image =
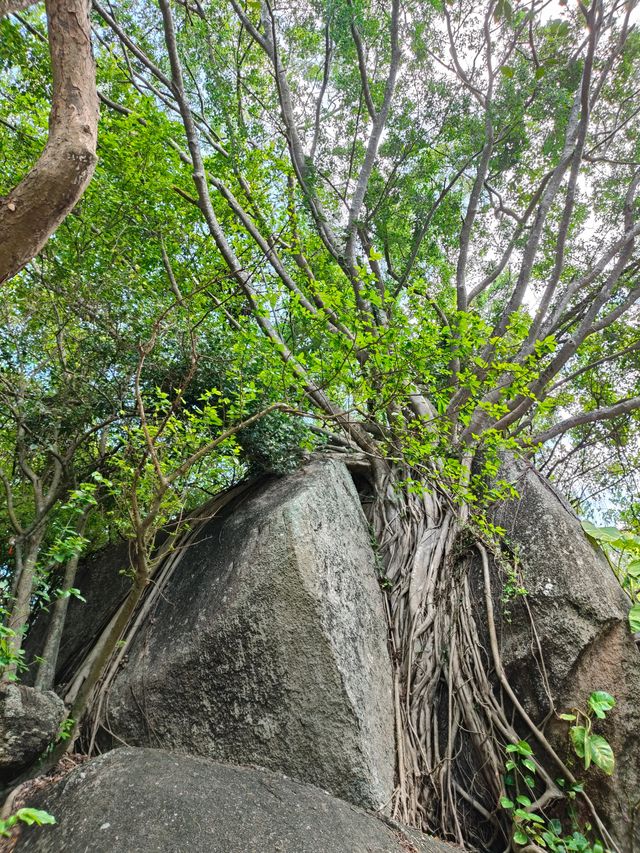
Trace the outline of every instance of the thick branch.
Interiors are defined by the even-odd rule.
[[[0,19],[11,14],[15,14],[25,10],[30,6],[34,4],[35,0],[0,0]]]
[[[0,200],[0,284],[14,276],[39,252],[53,233],[74,207],[86,189],[95,169],[98,115],[98,100],[90,40],[89,5],[88,0],[47,0],[46,6],[53,79],[53,101],[49,121],[49,135],[44,150],[34,167],[8,195]]]

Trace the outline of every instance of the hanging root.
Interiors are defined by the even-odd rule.
[[[391,813],[396,820],[466,845],[499,850],[511,847],[513,830],[509,814],[498,805],[505,792],[505,747],[527,738],[536,740],[536,800],[531,810],[539,812],[564,796],[551,775],[562,775],[570,784],[576,780],[528,714],[509,685],[501,660],[495,623],[489,560],[486,547],[475,537],[472,545],[480,552],[482,571],[473,573],[469,547],[459,549],[468,531],[457,509],[435,490],[415,494],[398,486],[390,474],[379,487],[370,513],[390,587],[386,600],[394,674],[394,697],[396,720],[397,784]],[[594,825],[612,850],[615,846],[589,800],[585,797]]]

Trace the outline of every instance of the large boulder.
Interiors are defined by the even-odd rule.
[[[82,600],[74,596],[70,598],[64,629],[57,660],[55,683],[58,689],[73,678],[79,664],[108,624],[114,612],[126,596],[131,584],[130,574],[130,543],[123,542],[115,546],[106,547],[90,555],[81,562],[74,584],[83,594]],[[42,611],[31,626],[25,642],[26,659],[30,662],[29,670],[21,679],[22,683],[33,684],[37,670],[37,659],[42,653],[45,645],[49,614]]]
[[[502,654],[508,675],[520,700],[538,723],[546,719],[553,704],[560,713],[573,707],[585,708],[591,691],[604,690],[616,697],[617,705],[603,724],[598,722],[598,730],[609,740],[617,758],[617,769],[611,778],[594,767],[585,774],[579,763],[574,764],[575,774],[586,779],[586,788],[605,820],[621,851],[627,851],[640,848],[640,654],[628,629],[629,602],[603,555],[584,535],[578,518],[567,503],[533,467],[506,461],[500,476],[515,484],[520,498],[498,505],[492,520],[506,530],[506,538],[520,558],[528,608],[518,598],[503,605],[511,612],[510,621],[505,619],[502,626]],[[551,717],[545,730],[563,756],[572,756],[567,737],[568,724]],[[539,643],[545,671],[541,673],[535,652]],[[533,618],[534,636],[528,610]]]
[[[167,853],[370,853],[453,853],[455,848],[417,833],[390,826],[379,819],[312,786],[269,771],[222,764],[206,759],[169,753],[158,750],[119,748],[75,769],[69,776],[36,795],[29,805],[46,810],[55,816],[57,825],[22,830],[16,850],[37,853]]]
[[[55,740],[66,709],[61,699],[53,692],[40,692],[30,687],[11,683],[2,683],[0,687],[0,780],[10,778],[28,766]]]
[[[282,479],[268,481],[227,507],[200,532],[158,598],[151,615],[138,632],[108,696],[107,727],[118,743],[169,748],[238,763],[258,764],[313,783],[355,803],[378,809],[389,801],[393,789],[394,763],[392,680],[382,600],[369,533],[353,482],[341,462],[319,460]]]

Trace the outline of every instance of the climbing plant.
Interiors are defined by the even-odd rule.
[[[624,590],[628,593],[632,603],[629,613],[629,622],[630,630],[635,634],[640,633],[640,536],[629,530],[623,530],[613,527],[599,527],[588,521],[583,521],[583,527],[589,538],[601,548]]]

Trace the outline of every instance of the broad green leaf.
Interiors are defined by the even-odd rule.
[[[533,756],[533,751],[530,745],[524,740],[520,740],[516,746],[517,751],[522,755],[529,756]]]
[[[526,833],[521,830],[517,830],[514,834],[513,839],[516,844],[521,845],[525,845],[529,843],[529,839]]]
[[[585,520],[582,524],[583,529],[588,536],[598,542],[610,544],[616,543],[622,541],[624,535],[617,528],[611,527],[598,527],[590,522]]]
[[[510,809],[514,808],[514,802],[507,797],[505,796],[504,796],[500,798],[500,803],[503,809]]]
[[[588,746],[589,754],[593,763],[601,769],[608,775],[612,775],[614,770],[615,762],[613,751],[610,745],[605,738],[599,735],[590,735],[588,742]]]
[[[26,807],[18,810],[15,814],[15,818],[29,825],[37,824],[35,825],[55,824],[56,822],[55,818],[49,813],[43,810],[40,810]]]
[[[533,822],[540,825],[545,823],[545,821],[543,817],[535,813],[529,813],[529,819]]]
[[[631,561],[626,568],[626,573],[635,579],[640,579],[640,559],[636,559]]]
[[[585,758],[585,751],[586,729],[584,726],[573,726],[570,730],[570,737],[576,753],[579,758]]]
[[[591,709],[599,719],[604,719],[607,711],[611,710],[615,706],[616,702],[615,698],[605,691],[596,691],[591,694],[589,698],[588,703]]]
[[[640,603],[633,605],[629,613],[629,621],[630,629],[634,634],[640,632]]]

